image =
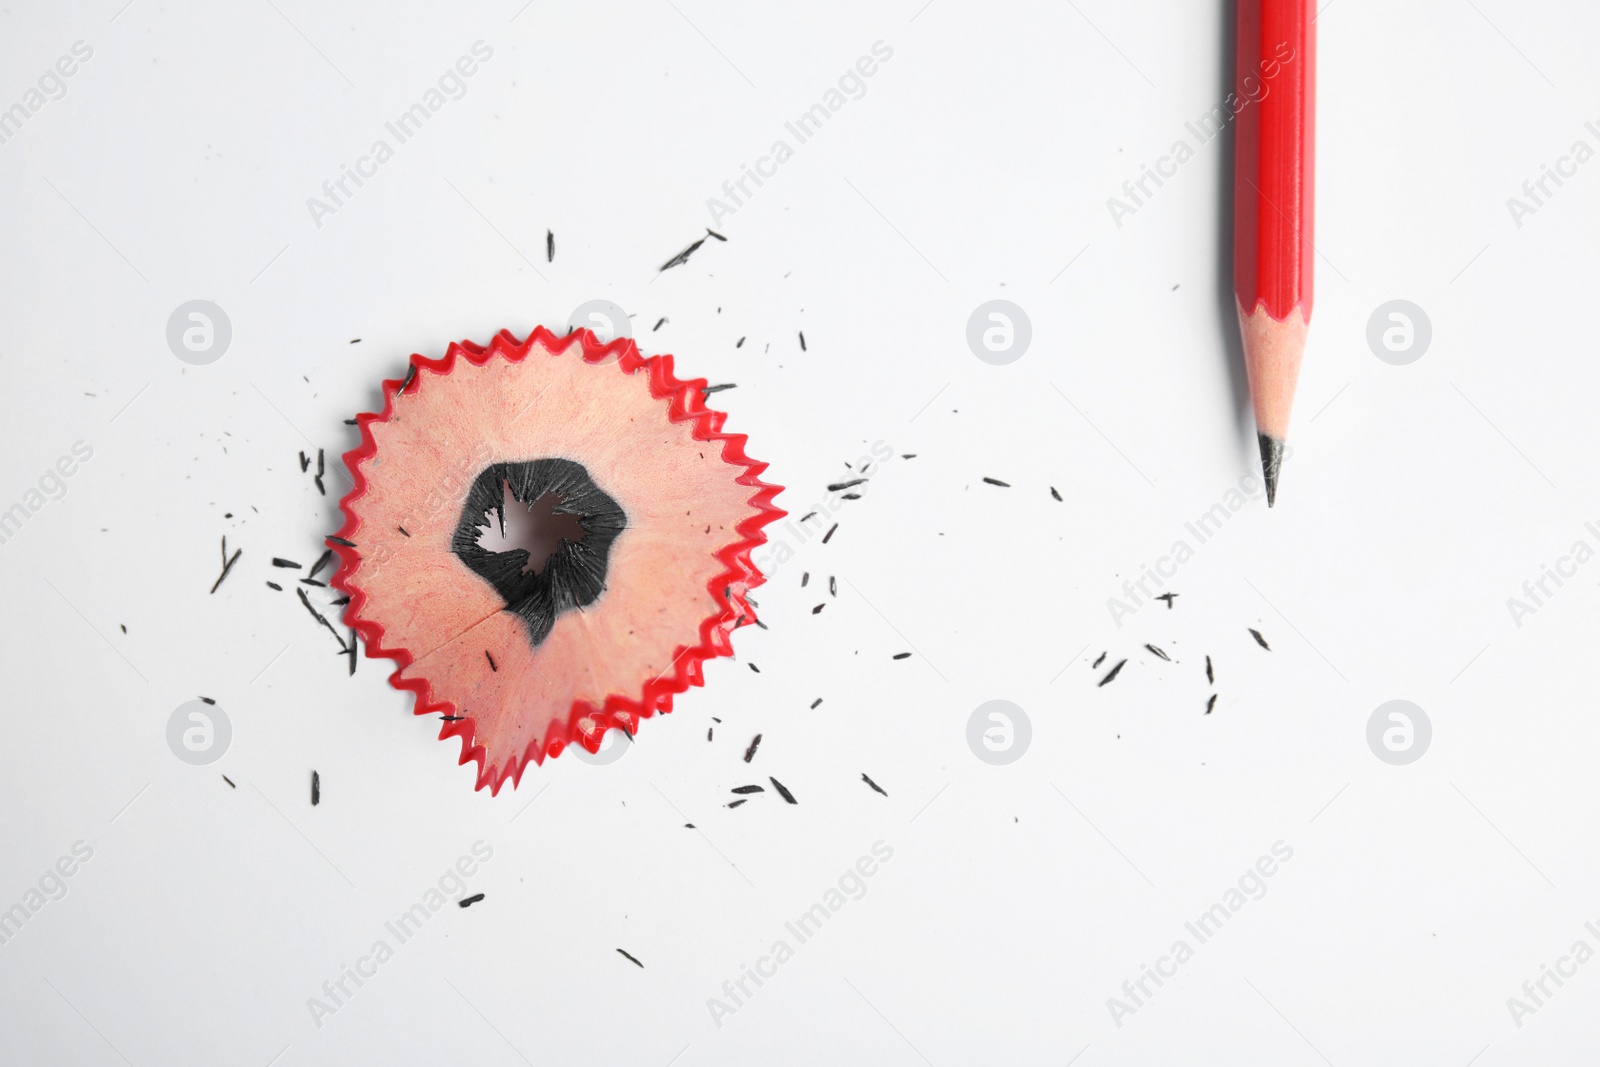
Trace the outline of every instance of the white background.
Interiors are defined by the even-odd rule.
[[[1202,546],[1185,530],[1257,464],[1239,389],[1225,215],[1228,142],[1210,143],[1119,229],[1105,203],[1227,91],[1227,3],[807,4],[784,9],[723,2],[372,4],[33,1],[0,13],[0,108],[12,105],[79,39],[94,55],[0,152],[0,510],[18,502],[77,440],[94,455],[1,549],[0,910],[17,903],[79,839],[95,854],[0,952],[0,1062],[22,1064],[1136,1064],[1586,1064],[1600,1037],[1600,962],[1586,965],[1518,1028],[1505,1002],[1600,920],[1592,561],[1517,626],[1505,602],[1583,538],[1594,548],[1597,378],[1591,325],[1600,162],[1586,166],[1518,228],[1505,203],[1600,118],[1596,12],[1577,3],[1331,1],[1320,18],[1318,302],[1278,508],[1254,498]],[[371,659],[351,679],[335,643],[274,580],[273,555],[309,563],[338,523],[350,419],[417,353],[550,324],[596,297],[625,306],[644,350],[675,352],[686,375],[739,386],[715,396],[798,518],[877,441],[917,458],[883,463],[828,545],[810,537],[757,594],[765,618],[614,765],[558,758],[491,798]],[[894,56],[683,268],[656,270],[712,222],[706,204],[881,39]],[[469,884],[485,901],[442,911],[319,1028],[306,1004],[479,839],[495,852]],[[305,204],[480,39],[494,58],[320,228]],[[1120,1027],[1107,1005],[1280,839],[1294,858]],[[203,693],[231,718],[232,748],[209,768],[180,763],[163,736],[173,709]],[[1000,297],[1027,309],[1033,346],[1009,367],[980,363],[963,338],[973,308]],[[187,367],[166,346],[167,316],[194,297],[226,309],[234,340],[219,363]],[[1026,709],[1033,743],[1010,767],[980,763],[964,740],[971,711],[997,697]],[[1366,747],[1368,716],[1397,697],[1424,707],[1435,735],[1423,759],[1390,767]],[[1411,366],[1381,363],[1365,343],[1368,316],[1392,298],[1425,308],[1434,340]],[[784,930],[880,839],[894,857],[804,946]],[[1168,585],[1179,597],[1114,622],[1106,602],[1182,538],[1195,550]],[[719,1026],[706,1002],[783,937],[796,955]],[[726,809],[730,788],[771,774],[797,794]],[[326,448],[329,496],[319,496],[295,453]],[[214,596],[220,537],[244,555]]]

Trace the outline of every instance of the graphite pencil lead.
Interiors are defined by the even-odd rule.
[[[1258,432],[1258,441],[1261,455],[1267,502],[1270,509],[1274,504],[1284,448],[1284,441]]]

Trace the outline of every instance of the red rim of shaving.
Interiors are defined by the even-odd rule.
[[[539,326],[523,342],[503,330],[486,347],[467,341],[450,345],[442,360],[413,355],[407,379],[383,381],[384,411],[357,415],[362,444],[343,456],[355,486],[340,502],[346,519],[330,546],[341,560],[330,584],[351,598],[343,618],[362,637],[368,658],[391,657],[398,665],[389,682],[415,695],[414,713],[461,716],[443,724],[439,739],[460,738],[460,764],[478,764],[476,787],[496,793],[509,780],[514,788],[530,761],[540,763],[574,741],[596,752],[606,731],[614,726],[636,735],[640,720],[672,711],[673,695],[703,684],[702,662],[731,654],[731,630],[757,620],[745,594],[765,580],[750,558],[752,550],[767,540],[762,528],[787,513],[771,503],[781,488],[759,480],[767,465],[745,455],[745,435],[720,432],[727,415],[704,406],[705,379],[681,380],[674,375],[672,355],[641,356],[630,338],[603,344],[587,329],[559,337]],[[488,712],[458,705],[463,696],[487,687],[528,691],[543,683],[545,704],[558,709],[567,699],[538,664],[559,672],[586,670],[591,684],[599,675],[593,663],[542,660],[591,637],[594,628],[587,619],[606,609],[613,582],[591,607],[561,614],[549,636],[563,635],[560,647],[507,648],[506,680],[485,661],[477,690],[469,690],[460,662],[469,634],[510,625],[507,604],[430,649],[406,647],[428,631],[428,619],[406,614],[402,596],[426,608],[453,589],[417,590],[427,582],[404,583],[407,561],[476,598],[495,591],[443,546],[440,533],[466,505],[466,485],[441,485],[446,500],[404,537],[379,525],[420,502],[392,489],[406,474],[414,450],[416,466],[441,465],[440,453],[456,452],[456,470],[466,470],[460,455],[469,448],[479,468],[519,458],[503,439],[494,443],[405,438],[413,423],[434,416],[447,432],[449,407],[470,392],[489,409],[504,391],[482,388],[540,371],[553,378],[530,407],[551,388],[592,390],[594,403],[633,407],[630,419],[612,425],[617,437],[653,433],[720,447],[696,452],[710,467],[695,465],[688,478],[699,478],[726,518],[740,517],[708,537],[718,545],[707,562],[695,547],[682,551],[710,576],[697,591],[707,598],[698,609],[674,599],[671,611],[692,610],[698,623],[687,632],[656,676],[571,696],[566,714],[528,712],[507,692]],[[402,593],[383,601],[396,569],[383,570],[392,558],[401,560]],[[612,600],[649,606],[652,593],[636,591]],[[628,452],[627,465],[652,463],[650,449]],[[502,414],[482,416],[504,434],[510,425]],[[402,474],[390,477],[381,462],[388,457]],[[652,430],[640,401],[661,420]],[[517,672],[524,654],[534,673]],[[642,559],[659,539],[645,538]],[[539,432],[559,435],[545,419]],[[670,462],[670,445],[657,449]]]

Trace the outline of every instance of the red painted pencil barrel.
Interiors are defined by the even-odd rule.
[[[1264,304],[1269,316],[1282,322],[1296,306],[1308,322],[1313,304],[1313,242],[1315,34],[1315,0],[1238,0],[1235,91],[1240,105],[1235,140],[1235,293],[1244,312],[1251,313]]]

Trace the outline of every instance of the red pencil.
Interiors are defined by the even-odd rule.
[[[1235,163],[1235,290],[1269,507],[1275,502],[1279,470],[1313,302],[1313,228],[1315,61],[1315,0],[1238,0],[1236,91],[1244,105],[1237,120]]]

